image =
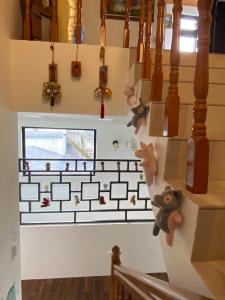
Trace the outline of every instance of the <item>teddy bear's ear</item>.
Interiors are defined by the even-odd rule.
[[[175,195],[177,200],[180,205],[183,199],[183,195],[181,191],[177,190],[175,190],[174,192],[174,196]]]
[[[166,186],[165,189],[165,191],[171,190],[171,187],[170,186]]]
[[[143,142],[140,142],[140,145],[143,150],[149,147]]]

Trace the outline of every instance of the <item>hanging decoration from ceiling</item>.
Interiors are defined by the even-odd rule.
[[[62,96],[61,93],[61,87],[57,82],[57,63],[56,65],[54,61],[54,57],[55,49],[54,42],[51,42],[51,44],[50,48],[52,52],[52,62],[53,63],[49,64],[49,80],[48,82],[44,82],[43,87],[43,98],[48,101],[50,101],[50,104],[52,108],[54,106],[56,102],[60,102]]]
[[[80,78],[81,76],[81,63],[82,62],[78,61],[78,54],[79,48],[79,44],[76,44],[76,60],[74,61],[72,61],[71,66],[71,74],[73,78]]]
[[[100,59],[102,62],[102,64],[99,69],[99,87],[95,89],[95,96],[100,99],[100,118],[104,120],[105,114],[105,106],[104,102],[105,98],[108,98],[112,96],[112,90],[107,87],[108,81],[108,67],[105,63],[106,45],[106,0],[102,0],[101,3],[101,16],[100,37]]]

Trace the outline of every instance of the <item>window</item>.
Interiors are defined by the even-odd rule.
[[[182,15],[181,18],[181,27],[180,46],[180,51],[183,52],[196,52],[197,50],[197,33],[198,17],[194,16]]]
[[[45,163],[40,159],[59,159],[58,161],[54,161],[51,166],[51,170],[65,170],[65,162],[60,161],[60,160],[73,159],[96,159],[96,131],[92,129],[66,129],[44,128],[38,128],[22,127],[23,158],[30,159],[39,159],[39,161],[30,161],[29,163],[31,170],[45,170]],[[93,164],[92,162],[89,163]]]

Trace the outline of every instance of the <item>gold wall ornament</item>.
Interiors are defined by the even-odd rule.
[[[43,83],[43,88],[42,95],[44,99],[48,101],[50,100],[50,104],[52,108],[54,106],[56,101],[58,102],[60,101],[62,97],[61,92],[61,87],[57,82],[57,64],[54,63],[54,50],[55,50],[54,46],[54,42],[51,42],[50,49],[52,52],[52,62],[53,63],[49,64],[49,81]]]
[[[46,100],[50,101],[50,105],[53,106],[55,105],[55,102],[60,102],[60,101],[62,97],[61,91],[61,87],[58,83],[54,82],[44,82],[43,85],[43,96]]]

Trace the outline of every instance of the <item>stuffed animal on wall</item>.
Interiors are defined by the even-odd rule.
[[[135,88],[132,86],[128,86],[128,85],[125,87],[124,94],[127,98],[126,98],[128,106],[134,106],[136,104],[137,100],[136,96],[135,95]]]
[[[142,161],[140,164],[141,167],[143,167],[146,179],[147,185],[150,186],[153,184],[153,179],[155,175],[156,175],[158,171],[157,162],[154,152],[154,148],[152,143],[148,145],[142,142],[140,142],[141,149],[135,151],[135,156],[142,159]]]
[[[133,113],[134,114],[130,122],[128,122],[127,127],[134,126],[135,128],[135,134],[137,134],[138,133],[141,126],[145,124],[146,120],[147,113],[149,112],[149,107],[143,103],[142,99],[140,97],[140,103],[136,106],[131,108],[131,110]]]
[[[174,233],[176,229],[182,222],[182,217],[180,213],[180,208],[183,198],[182,192],[178,190],[174,190],[169,187],[166,187],[164,191],[163,191],[161,195],[155,195],[154,199],[151,204],[161,209],[159,211],[157,214],[153,230],[153,235],[156,236],[159,234],[160,230],[163,230],[166,234],[166,240],[168,245],[171,246],[173,245],[174,237]]]

